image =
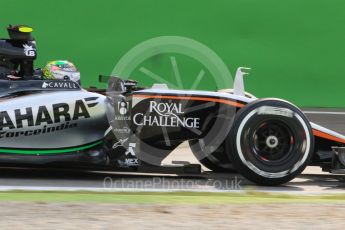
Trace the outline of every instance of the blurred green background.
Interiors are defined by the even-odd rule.
[[[224,61],[233,75],[238,66],[247,66],[252,68],[251,73],[246,79],[246,90],[260,97],[279,97],[284,98],[300,106],[345,107],[345,70],[344,66],[345,42],[345,0],[224,0],[108,0],[89,1],[63,0],[56,1],[26,0],[0,0],[1,4],[0,23],[1,37],[7,37],[5,27],[9,24],[27,24],[35,27],[34,35],[38,44],[38,59],[35,66],[43,66],[48,60],[67,59],[74,62],[81,71],[84,86],[96,85],[101,86],[97,81],[99,73],[110,74],[118,60],[130,49],[141,42],[154,37],[170,35],[187,37],[201,42],[217,53]],[[167,54],[150,59],[146,64],[154,72],[166,78],[172,77],[172,68],[167,62]],[[198,71],[194,62],[183,57],[177,58],[183,80],[192,82]],[[143,85],[151,85],[151,79],[134,72],[133,78],[140,80]],[[200,89],[214,89],[206,79],[199,85]],[[205,78],[212,77],[208,75],[206,70]]]

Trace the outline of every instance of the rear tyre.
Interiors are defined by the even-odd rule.
[[[228,155],[236,170],[249,180],[261,185],[277,185],[285,183],[291,180],[301,173],[309,163],[313,153],[314,139],[311,127],[309,122],[303,113],[295,106],[285,101],[276,99],[261,99],[249,104],[237,113],[232,129],[226,140],[225,147]]]
[[[188,142],[192,151],[194,155],[199,161],[202,165],[211,170],[215,172],[232,173],[237,172],[234,169],[230,160],[225,152],[225,148],[224,143],[221,145],[214,151],[210,154],[206,154],[202,149],[201,144],[198,140],[193,140]]]

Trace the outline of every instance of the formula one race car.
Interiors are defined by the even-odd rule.
[[[0,165],[27,165],[52,167],[89,168],[97,167],[111,170],[143,172],[156,172],[162,168],[161,163],[169,154],[183,142],[188,141],[192,151],[201,164],[214,171],[229,172],[237,171],[253,182],[264,185],[278,185],[289,181],[301,173],[307,165],[318,165],[329,171],[345,168],[339,156],[332,152],[332,146],[341,147],[345,142],[345,137],[337,133],[310,122],[299,108],[284,100],[272,98],[259,99],[245,92],[243,85],[244,68],[239,68],[236,74],[234,89],[217,92],[177,90],[168,89],[166,85],[158,84],[146,89],[138,87],[136,82],[115,77],[107,77],[101,76],[99,80],[108,82],[108,90],[93,92],[81,88],[77,82],[68,79],[62,80],[48,80],[34,77],[32,61],[36,54],[33,40],[31,36],[18,39],[0,40],[0,58],[7,61],[6,65],[0,63],[5,72],[16,67],[7,64],[13,62],[23,66],[23,70],[19,70],[21,79],[0,79]],[[174,168],[183,168],[182,172],[194,172],[195,165],[182,165]],[[16,26],[17,32],[27,33]],[[8,50],[16,50],[15,54]]]

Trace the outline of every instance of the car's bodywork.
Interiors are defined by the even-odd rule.
[[[116,78],[111,78],[116,81],[111,84],[107,92],[98,93],[86,91],[73,81],[49,81],[41,80],[21,81],[1,80],[0,85],[2,89],[0,105],[0,163],[5,164],[21,164],[40,165],[45,164],[71,167],[86,166],[102,166],[116,170],[137,170],[143,164],[147,164],[159,166],[161,162],[173,150],[184,141],[203,140],[204,148],[211,150],[195,153],[197,158],[202,161],[205,157],[212,160],[212,148],[216,149],[223,146],[237,113],[250,104],[258,99],[252,96],[246,96],[244,92],[219,92],[176,90],[171,90],[161,85],[146,89],[142,89],[134,87],[126,87],[126,81]],[[332,146],[341,146],[345,143],[345,139],[342,135],[310,122],[315,140],[314,154],[310,164],[328,167],[332,164]],[[243,76],[237,76],[241,82]]]
[[[36,165],[71,167],[96,167],[114,170],[146,171],[151,172],[161,167],[161,162],[183,142],[188,141],[195,156],[206,167],[215,171],[231,172],[237,170],[249,179],[260,184],[279,184],[287,182],[297,175],[308,165],[318,165],[329,171],[343,169],[345,160],[339,161],[342,150],[333,155],[332,146],[342,147],[345,143],[345,136],[308,121],[302,111],[290,103],[279,99],[259,99],[245,92],[243,78],[246,68],[238,68],[233,88],[216,92],[168,89],[166,85],[161,84],[145,89],[137,87],[134,81],[122,80],[116,77],[110,77],[107,90],[86,90],[80,87],[78,83],[68,80],[43,80],[38,76],[34,76],[33,61],[36,57],[35,41],[31,40],[11,40],[0,40],[0,55],[4,63],[0,63],[0,69],[7,77],[11,68],[21,67],[17,74],[21,80],[0,79],[0,164],[5,165]]]

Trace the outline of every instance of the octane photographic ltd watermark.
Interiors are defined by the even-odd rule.
[[[127,189],[136,190],[206,190],[225,190],[223,191],[232,190],[243,190],[241,185],[242,181],[239,177],[235,176],[228,179],[197,179],[175,178],[158,177],[148,178],[139,178],[129,179],[119,178],[105,177],[103,181],[103,188],[111,190],[123,190]]]

